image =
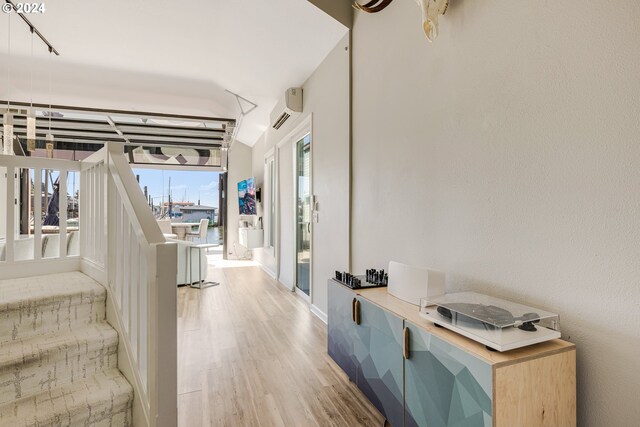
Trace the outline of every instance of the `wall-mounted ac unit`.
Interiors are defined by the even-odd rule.
[[[303,102],[303,93],[302,88],[289,88],[285,93],[271,113],[271,124],[274,129],[279,129],[291,117],[296,113],[302,112]]]

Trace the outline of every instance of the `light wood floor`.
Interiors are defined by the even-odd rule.
[[[212,426],[382,426],[383,420],[380,414],[329,357],[326,351],[326,325],[310,312],[307,303],[275,282],[258,267],[210,269],[209,275],[222,285],[199,290],[181,286],[178,291],[179,375],[179,427]]]

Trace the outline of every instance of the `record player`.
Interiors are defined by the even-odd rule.
[[[474,292],[457,292],[430,298],[421,298],[420,305],[420,315],[437,325],[449,329],[466,337],[481,343],[491,350],[496,350],[502,352],[554,339],[560,338],[559,315],[528,306]]]

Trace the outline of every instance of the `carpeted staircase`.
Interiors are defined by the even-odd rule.
[[[116,331],[105,321],[105,309],[106,291],[102,286],[80,272],[74,272],[12,280],[0,280],[0,427],[89,426],[128,426],[132,424],[131,412],[133,397],[132,387],[118,370],[118,339]]]

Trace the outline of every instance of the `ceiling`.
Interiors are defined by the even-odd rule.
[[[252,146],[269,125],[269,113],[286,88],[301,85],[348,30],[306,0],[192,0],[180,3],[163,0],[91,0],[66,0],[46,3],[46,13],[27,17],[61,54],[57,57],[49,54],[44,44],[37,39],[33,43],[33,58],[31,54],[31,36],[26,25],[14,15],[0,14],[0,99],[71,105],[82,107],[238,118],[239,110],[236,98],[225,90],[230,90],[260,105],[245,117],[238,133],[238,141]],[[10,34],[11,55],[7,55]],[[8,85],[7,70],[11,71]]]

